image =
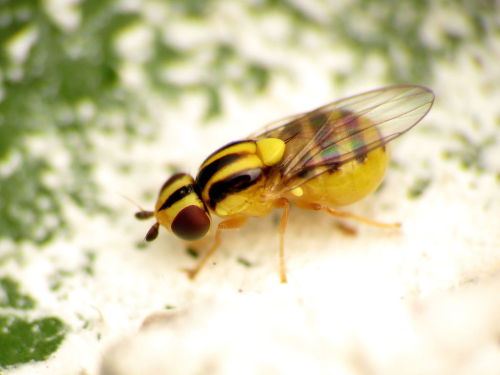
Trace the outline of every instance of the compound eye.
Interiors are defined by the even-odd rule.
[[[206,211],[195,205],[191,205],[182,209],[175,217],[171,226],[172,232],[182,239],[192,241],[203,237],[208,231],[210,227],[210,219]]]

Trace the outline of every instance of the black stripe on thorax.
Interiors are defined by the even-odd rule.
[[[223,150],[238,144],[253,142],[249,140],[237,140],[239,141],[234,141],[224,145],[213,152],[201,163],[201,165],[205,164],[207,160],[208,160]]]
[[[209,190],[209,200],[208,204],[211,209],[215,209],[217,203],[225,199],[228,195],[240,192],[248,188],[258,182],[264,175],[262,168],[252,168],[234,174],[214,183]]]
[[[168,208],[186,196],[194,192],[195,192],[195,188],[193,184],[189,184],[181,187],[174,191],[161,206],[158,211],[160,211]]]
[[[201,193],[203,191],[206,185],[216,172],[228,165],[248,155],[248,153],[232,153],[215,160],[200,170],[196,178],[196,183]]]

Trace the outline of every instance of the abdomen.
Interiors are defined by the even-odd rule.
[[[348,205],[360,200],[372,192],[379,186],[383,179],[388,161],[388,153],[386,147],[380,147],[366,154],[366,157],[361,161],[355,159],[342,165],[337,169],[333,171],[324,173],[300,186],[303,191],[302,196],[291,198],[296,201],[301,201],[309,203],[318,203],[330,206],[341,206]]]

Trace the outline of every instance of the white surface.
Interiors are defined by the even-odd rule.
[[[438,132],[432,136],[417,128],[393,145],[393,156],[405,170],[390,169],[382,191],[351,207],[350,211],[386,222],[403,221],[402,231],[390,231],[356,225],[359,235],[350,238],[337,229],[332,218],[318,213],[293,209],[286,237],[289,284],[279,285],[277,257],[277,215],[251,221],[245,228],[225,234],[222,248],[194,283],[189,281],[178,269],[194,265],[195,260],[186,255],[182,243],[162,229],[159,238],[144,252],[134,248],[150,225],[133,220],[134,207],[120,197],[120,193],[139,201],[145,189],[156,192],[168,175],[164,173],[166,164],[176,164],[193,173],[204,157],[224,143],[247,135],[266,122],[377,86],[369,71],[359,72],[347,92],[331,92],[326,59],[292,55],[289,59],[297,73],[295,82],[276,76],[266,97],[249,101],[226,92],[227,116],[209,126],[197,126],[199,98],[186,99],[175,112],[158,101],[150,103],[164,123],[161,133],[153,144],[139,142],[128,149],[115,149],[116,139],[95,139],[103,156],[97,175],[105,199],[122,214],[113,220],[86,216],[69,206],[75,226],[74,238],[62,239],[43,252],[26,248],[27,265],[8,264],[5,270],[23,279],[23,286],[39,300],[42,312],[60,315],[73,328],[58,352],[50,360],[12,370],[6,374],[100,374],[104,375],[193,374],[416,374],[467,374],[484,375],[500,373],[500,348],[498,341],[500,302],[500,184],[493,171],[499,171],[500,57],[499,42],[492,42],[491,50],[464,50],[453,65],[437,66],[436,105],[420,126],[434,125]],[[461,169],[456,161],[441,158],[443,150],[456,147],[451,134],[458,129],[476,140],[492,134],[498,142],[484,154],[490,169],[481,174]],[[63,293],[68,297],[62,300],[48,290],[46,276],[58,268],[76,268],[84,261],[83,249],[94,249],[97,255],[94,277],[80,273],[65,282]],[[432,176],[432,184],[419,199],[407,200],[407,191],[418,176]],[[132,163],[131,174],[119,174],[114,167],[124,159]],[[482,57],[482,68],[470,63],[476,53]],[[241,256],[253,264],[247,268],[236,261]],[[144,321],[156,320],[141,329]],[[154,201],[140,203],[148,208]],[[176,307],[165,312],[166,304]]]

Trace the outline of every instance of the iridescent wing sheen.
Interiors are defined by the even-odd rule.
[[[434,95],[431,90],[421,86],[411,85],[402,85],[377,89],[336,101],[308,112],[292,116],[268,125],[261,132],[250,137],[255,140],[272,137],[284,140],[287,145],[285,155],[281,163],[274,167],[269,189],[276,192],[290,190],[319,175],[342,165],[354,159],[363,160],[368,152],[384,145],[408,131],[420,121],[430,109],[434,100]]]

